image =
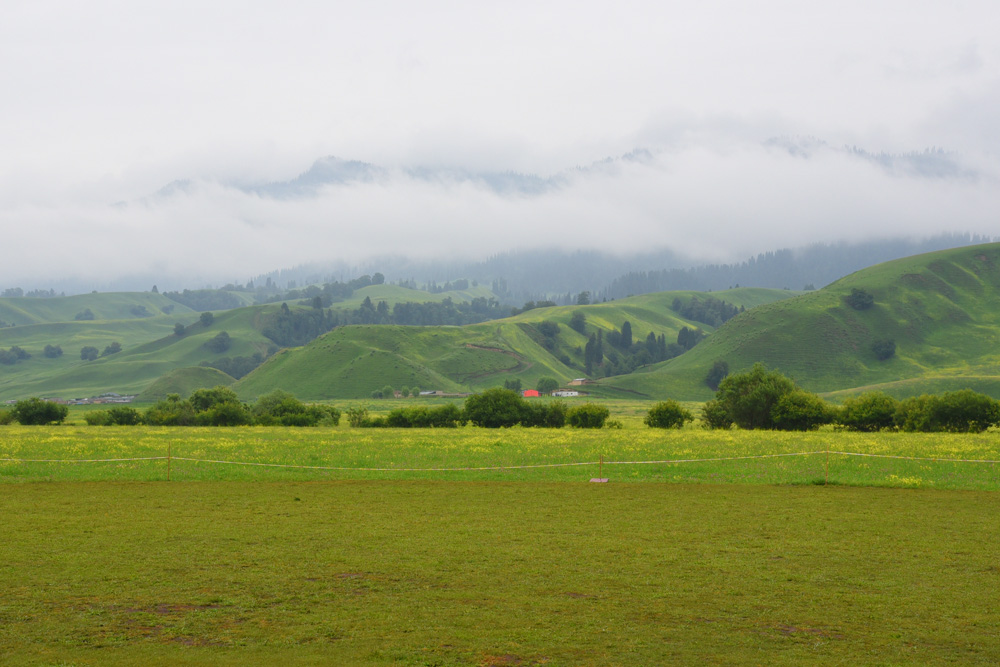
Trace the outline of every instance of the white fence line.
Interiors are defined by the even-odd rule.
[[[0,462],[21,463],[64,463],[68,464],[147,461],[178,461],[241,466],[363,472],[444,472],[517,470],[551,468],[610,465],[670,465],[690,463],[733,461],[821,455],[834,455],[922,461],[980,464],[998,464],[1000,460],[984,459],[965,459],[934,457],[920,457],[825,450],[815,451],[712,458],[621,461],[593,461],[514,465],[502,465],[471,467],[434,467],[414,468],[323,466],[219,460],[172,456],[161,456],[99,459],[36,459],[0,458]]]

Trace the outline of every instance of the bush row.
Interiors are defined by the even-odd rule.
[[[826,424],[853,431],[897,430],[911,432],[981,432],[992,426],[1000,425],[1000,402],[980,393],[968,389],[936,395],[924,395],[899,401],[881,392],[870,392],[845,400],[843,407],[838,408],[825,402],[816,395],[799,388],[789,378],[758,363],[748,371],[728,376],[720,382],[715,398],[702,407],[702,426],[712,429],[725,429],[735,425],[745,429],[810,430]],[[646,423],[652,426],[681,426],[675,411],[681,407],[675,404],[670,413],[660,404],[647,414]],[[672,421],[653,415],[657,409],[666,414],[673,414]]]
[[[83,417],[89,425],[131,425],[142,424],[166,426],[218,426],[263,425],[303,426],[336,425],[340,419],[340,411],[330,406],[306,405],[287,392],[277,390],[260,398],[251,406],[242,403],[231,389],[223,386],[195,391],[189,399],[184,400],[177,394],[172,394],[142,412],[134,408],[125,406],[89,412]]]

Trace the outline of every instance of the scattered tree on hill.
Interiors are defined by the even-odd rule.
[[[174,325],[174,336],[180,337],[184,335],[185,331],[185,326],[179,322]]]
[[[576,300],[576,305],[589,305],[591,302],[591,295],[589,291],[582,291],[577,295]]]
[[[226,351],[232,346],[232,339],[226,331],[222,331],[212,338],[204,343],[203,346],[210,351],[216,353],[221,353]]]
[[[214,321],[214,316],[212,312],[206,312],[201,313],[199,320],[203,327],[207,328],[211,326]]]
[[[689,350],[699,343],[706,335],[704,332],[697,328],[691,329],[683,326],[679,331],[677,337],[677,344],[685,350]]]
[[[115,341],[106,346],[101,356],[109,356],[117,353],[121,351],[122,347],[119,342]]]
[[[391,399],[395,397],[394,388],[390,385],[386,384],[381,390],[382,398]]]
[[[97,359],[99,355],[99,351],[96,347],[90,346],[84,346],[81,350],[80,356],[82,360],[87,361],[92,361]]]
[[[547,377],[543,377],[538,380],[536,387],[537,391],[541,394],[550,394],[559,388],[559,382],[555,378]]]
[[[87,321],[96,319],[93,313],[88,307],[82,311],[78,312],[74,317],[75,320],[80,321]]]
[[[31,355],[19,346],[13,346],[7,350],[0,350],[0,364],[7,365],[13,365],[21,361],[29,359]]]
[[[647,413],[644,422],[648,427],[669,429],[672,428],[682,428],[686,422],[693,421],[694,417],[690,412],[684,408],[676,400],[668,400],[655,404]]]
[[[718,390],[719,384],[729,373],[729,366],[727,362],[723,360],[718,360],[713,363],[712,367],[708,372],[705,379],[706,385],[714,391]]]
[[[62,348],[57,345],[46,345],[43,352],[44,356],[48,358],[57,358],[62,356],[63,352]]]
[[[876,341],[872,344],[871,348],[877,359],[881,361],[887,360],[894,356],[896,351],[896,345],[893,340],[886,339]]]
[[[68,414],[68,409],[65,405],[61,405],[35,397],[17,401],[11,412],[14,419],[22,425],[42,425],[63,423]]]
[[[569,327],[581,334],[585,334],[586,320],[584,313],[580,311],[575,311],[572,315],[570,320]]]
[[[874,298],[870,293],[858,288],[852,288],[851,293],[845,299],[848,305],[855,310],[864,310],[872,307],[874,303]]]
[[[743,307],[738,307],[710,296],[706,297],[693,296],[686,303],[679,297],[675,298],[672,304],[672,309],[684,318],[716,327],[720,326],[731,318],[744,311]]]
[[[511,379],[505,379],[503,387],[506,389],[517,392],[522,392],[522,382],[520,378],[513,378]]]

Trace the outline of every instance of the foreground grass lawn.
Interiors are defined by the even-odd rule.
[[[300,664],[448,665],[861,664],[999,664],[1000,660],[1000,538],[997,531],[1000,495],[991,492],[800,486],[392,481],[260,482],[69,482],[8,484],[0,488],[3,536],[0,546],[0,651],[4,664]]]

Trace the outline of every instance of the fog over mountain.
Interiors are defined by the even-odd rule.
[[[309,264],[357,267],[387,255],[425,263],[481,261],[505,252],[544,249],[605,253],[619,258],[665,252],[673,264],[629,266],[637,271],[737,261],[776,249],[904,237],[925,238],[948,232],[993,235],[1000,226],[1000,49],[993,33],[996,7],[986,0],[951,3],[821,3],[772,0],[743,7],[711,2],[683,8],[651,2],[511,4],[500,9],[450,3],[379,2],[347,8],[309,1],[282,8],[232,3],[155,2],[132,8],[99,0],[84,7],[74,3],[12,3],[0,28],[0,89],[6,93],[0,117],[0,230],[3,238],[0,288],[75,285],[79,289],[152,283],[179,288],[238,281],[279,269]]]

